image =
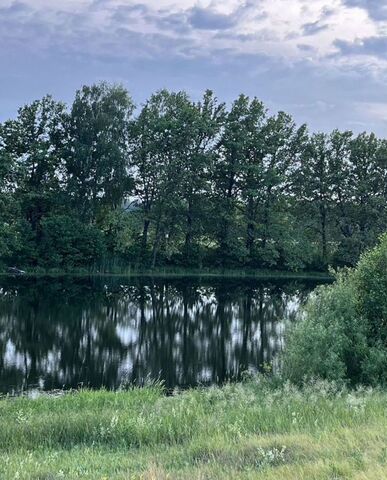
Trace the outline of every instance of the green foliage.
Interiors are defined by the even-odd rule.
[[[42,222],[42,230],[41,249],[39,259],[42,265],[65,268],[91,265],[95,261],[102,257],[104,250],[104,245],[102,233],[93,225],[86,225],[79,220],[66,215],[58,215],[45,218]]]
[[[125,196],[131,190],[131,179],[128,174],[127,161],[127,151],[129,122],[133,109],[133,103],[127,91],[122,86],[111,86],[105,83],[90,86],[85,86],[77,92],[71,111],[67,128],[69,136],[67,148],[66,168],[68,177],[68,188],[76,202],[83,219],[94,221],[101,206],[119,206]]]
[[[302,321],[293,328],[289,336],[283,359],[284,376],[297,383],[302,383],[305,379],[317,377],[333,380],[348,381],[355,383],[386,384],[387,380],[386,306],[387,272],[387,236],[383,235],[377,247],[362,256],[355,270],[338,274],[334,285],[320,287],[310,299],[307,304]]]
[[[288,339],[284,357],[284,375],[294,382],[301,383],[306,378],[320,377],[335,380],[343,380],[348,377],[349,367],[360,361],[356,356],[358,345],[354,343],[348,334],[356,331],[359,335],[360,345],[366,341],[361,327],[356,320],[356,306],[355,293],[352,285],[347,276],[340,275],[334,285],[320,287],[308,302],[304,313],[305,317],[299,324],[294,327]],[[345,361],[349,359],[349,364]]]
[[[46,218],[71,217],[100,231],[110,265],[122,262],[137,268],[184,266],[191,268],[244,268],[327,271],[328,267],[354,266],[363,250],[376,244],[378,236],[387,229],[387,142],[372,135],[334,131],[330,134],[309,134],[305,124],[298,129],[292,117],[283,112],[270,116],[261,100],[240,95],[229,108],[207,90],[199,102],[193,102],[185,92],[157,91],[135,112],[131,96],[123,87],[102,82],[79,89],[70,108],[48,96],[20,108],[16,118],[0,124],[0,262],[27,266],[70,264],[59,240],[57,256],[51,243],[49,257],[44,253],[47,231],[43,232]],[[93,248],[80,248],[73,263],[90,265]],[[79,259],[80,251],[85,251],[85,259]]]
[[[275,385],[260,377],[241,384],[194,390],[168,396],[158,386],[116,392],[98,391],[32,398],[4,399],[0,401],[0,477],[5,480],[58,479],[163,479],[219,479],[304,480],[342,477],[369,480],[386,478],[386,463],[387,395],[384,391],[338,389],[333,383],[321,382],[307,385],[301,390],[287,384]]]
[[[354,279],[356,286],[358,297],[358,304],[359,312],[367,321],[375,338],[383,343],[387,348],[387,233],[381,237],[380,243],[372,250],[363,254],[357,266]]]

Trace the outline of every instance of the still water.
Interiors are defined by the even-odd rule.
[[[162,380],[168,388],[183,387],[237,380],[245,371],[257,371],[270,362],[276,362],[276,357],[283,347],[285,330],[295,320],[298,310],[316,283],[281,282],[233,279],[192,279],[132,278],[54,279],[1,278],[0,283],[0,393],[16,393],[37,388],[47,390],[85,387],[94,388],[105,387],[110,389],[129,384],[143,385],[153,380]]]

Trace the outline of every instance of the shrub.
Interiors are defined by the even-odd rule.
[[[371,330],[372,335],[386,346],[387,338],[387,233],[381,237],[379,245],[374,249],[362,255],[360,259],[354,275],[358,297],[358,304],[359,312],[367,321]]]
[[[383,235],[379,245],[373,250],[364,254],[355,270],[338,273],[334,284],[318,288],[312,295],[307,304],[301,321],[289,332],[286,349],[283,356],[283,373],[285,377],[296,383],[316,377],[332,380],[348,381],[353,384],[359,383],[380,384],[387,383],[386,321],[387,317],[387,235]]]
[[[335,284],[318,288],[312,295],[306,306],[304,319],[299,322],[291,332],[287,340],[287,346],[284,357],[284,375],[295,383],[300,383],[306,378],[320,377],[332,380],[345,380],[351,374],[354,378],[359,376],[359,364],[361,363],[366,342],[366,338],[364,325],[358,321],[355,290],[349,274],[339,274]]]
[[[42,220],[42,246],[41,257],[45,264],[62,268],[84,266],[89,265],[96,259],[100,258],[104,251],[104,246],[102,234],[95,226],[91,225],[85,224],[76,219],[66,215],[56,215]]]

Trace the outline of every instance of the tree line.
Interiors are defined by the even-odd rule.
[[[291,116],[283,112],[271,115],[260,100],[241,95],[229,106],[219,101],[211,91],[206,91],[200,101],[195,102],[184,92],[158,91],[137,109],[130,95],[122,86],[101,83],[78,89],[71,107],[48,96],[20,108],[17,117],[0,124],[0,259],[2,264],[65,269],[77,267],[131,265],[144,268],[166,266],[235,268],[267,268],[289,270],[325,270],[329,266],[354,265],[364,248],[375,244],[380,233],[387,230],[387,141],[366,133],[355,135],[351,132],[310,133],[306,125],[297,126]]]

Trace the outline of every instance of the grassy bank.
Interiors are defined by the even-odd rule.
[[[246,383],[204,390],[196,390],[166,397],[160,388],[153,387],[122,392],[83,392],[54,398],[50,397],[7,399],[0,400],[0,478],[4,480],[13,479],[134,479],[302,479],[358,479],[381,480],[387,478],[387,392],[362,390],[355,392],[337,389],[325,383],[309,386],[302,392],[288,386],[274,387],[262,380],[253,380]]]
[[[243,270],[237,269],[233,270],[209,269],[194,269],[162,268],[151,270],[129,269],[131,268],[114,271],[104,271],[75,269],[71,270],[47,269],[30,269],[26,268],[26,277],[49,277],[53,278],[66,276],[71,277],[144,277],[156,278],[158,277],[183,278],[233,278],[238,279],[249,278],[253,279],[296,280],[308,280],[329,281],[333,280],[333,276],[326,272],[297,272],[270,270]],[[0,271],[0,276],[13,276],[5,271]]]

